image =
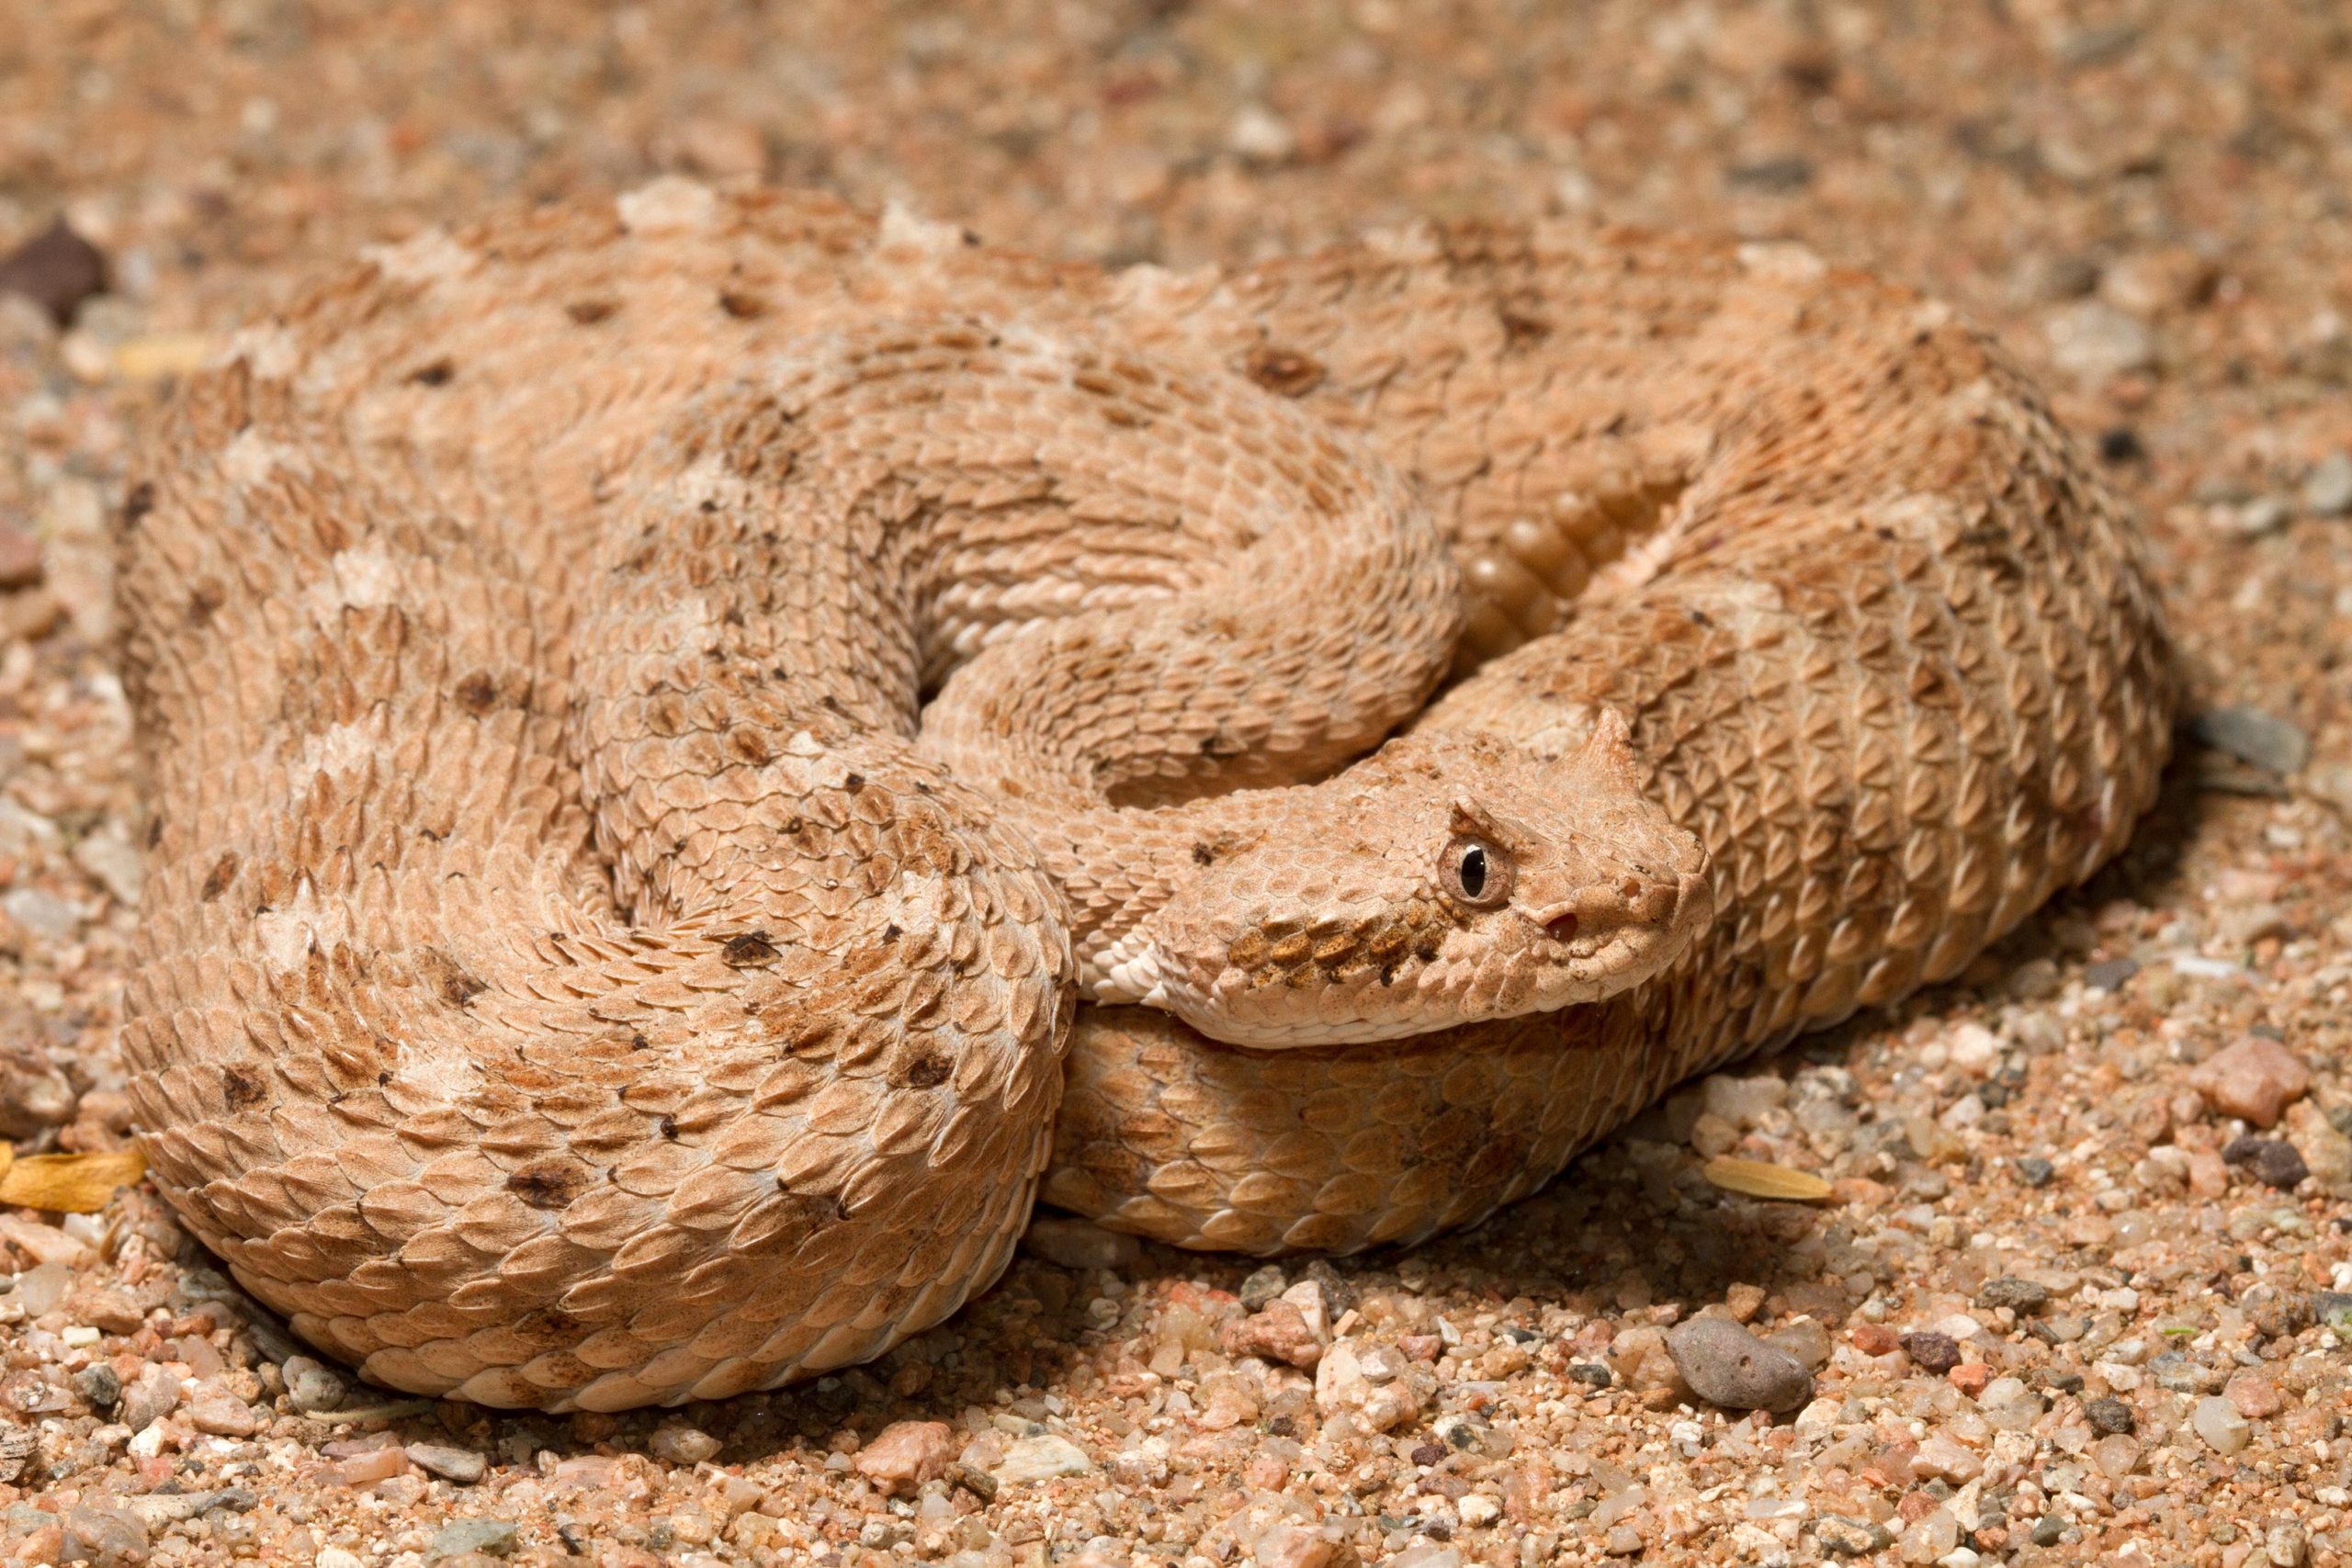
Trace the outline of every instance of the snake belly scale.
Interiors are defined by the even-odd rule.
[[[190,1229],[304,1337],[391,1387],[557,1411],[720,1397],[865,1359],[944,1317],[999,1272],[1035,1196],[1170,1243],[1257,1252],[1413,1242],[1523,1195],[1676,1080],[1946,976],[2121,846],[2165,759],[2174,694],[2160,617],[2129,523],[2024,380],[1984,339],[1928,301],[1779,250],[1738,252],[1590,228],[1425,227],[1243,270],[1102,272],[989,249],[950,229],[795,196],[663,183],[382,248],[240,334],[156,430],[126,522],[127,664],[153,780],[150,877],[125,1034],[153,1172]]]

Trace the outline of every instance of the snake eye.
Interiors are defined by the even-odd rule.
[[[1441,866],[1446,891],[1458,901],[1476,908],[1494,908],[1505,902],[1512,885],[1512,864],[1507,854],[1485,840],[1468,837],[1455,837],[1448,845]]]

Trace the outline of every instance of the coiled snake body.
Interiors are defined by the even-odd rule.
[[[127,534],[130,671],[153,772],[153,870],[126,1034],[153,1173],[191,1229],[304,1336],[390,1385],[509,1405],[599,1409],[729,1394],[868,1357],[948,1314],[999,1271],[1035,1196],[1170,1242],[1256,1252],[1417,1240],[1522,1195],[1675,1080],[1945,976],[2117,849],[2154,792],[2172,709],[2158,615],[2126,522],[2014,370],[1933,304],[1777,252],[1733,253],[1607,231],[1437,228],[1238,272],[1104,274],[985,249],[953,231],[790,195],[727,197],[665,181],[612,203],[582,203],[385,249],[240,338],[159,431]],[[1415,712],[1452,666],[1455,682],[1400,739],[1311,786]]]

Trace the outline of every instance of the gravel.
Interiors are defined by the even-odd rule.
[[[0,299],[0,1128],[22,1154],[115,1149],[133,1132],[118,1029],[146,830],[108,596],[134,443],[174,371],[321,261],[497,203],[629,186],[664,170],[817,183],[1071,258],[1185,265],[1311,247],[1411,216],[1602,219],[1803,246],[1950,300],[2032,372],[2148,529],[2199,744],[2122,859],[1940,987],[1702,1082],[1474,1234],[1351,1259],[1273,1262],[1172,1252],[1046,1215],[996,1287],[881,1361],[774,1394],[627,1416],[510,1414],[389,1395],[303,1347],[195,1249],[146,1187],[95,1216],[0,1213],[0,1561],[421,1568],[432,1562],[948,1568],[1526,1568],[1563,1563],[2111,1562],[2129,1568],[2338,1568],[2352,1557],[2352,697],[2336,651],[2352,643],[2351,212],[2315,195],[2352,187],[2352,67],[2330,9],[2192,1],[2094,17],[2052,6],[1869,7],[1723,0],[1707,7],[1183,4],[618,7],[452,1],[301,19],[281,7],[80,7],[72,28],[18,28],[0,119],[0,258],[62,222],[103,256],[108,293]],[[1672,1335],[1720,1322],[1807,1374],[1810,1396],[1785,1416],[1711,1404],[1676,1360]],[[1702,1174],[1714,1155],[1783,1168],[1829,1189],[1807,1206],[1724,1190]],[[2224,1153],[2247,1135],[2291,1153],[2309,1172],[2290,1188]]]

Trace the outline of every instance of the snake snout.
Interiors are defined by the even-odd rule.
[[[1584,939],[1602,938],[1625,930],[1665,930],[1676,924],[1685,888],[1681,879],[1647,877],[1630,874],[1616,881],[1582,888],[1573,899],[1534,913],[1549,940],[1564,945]]]

